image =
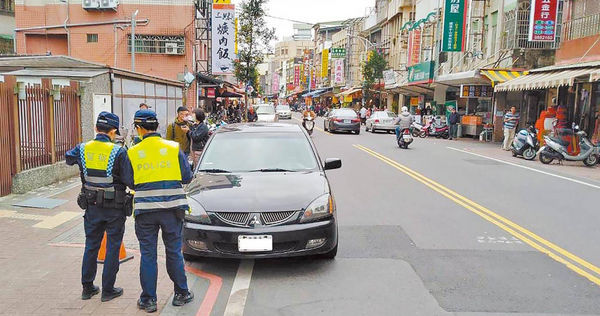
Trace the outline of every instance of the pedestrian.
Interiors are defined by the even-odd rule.
[[[179,143],[180,148],[187,156],[190,152],[190,140],[189,133],[191,124],[188,119],[189,112],[187,108],[182,106],[177,109],[177,116],[174,122],[167,126],[166,135],[166,139]]]
[[[191,128],[190,133],[190,137],[192,141],[193,165],[196,166],[206,143],[209,137],[209,131],[208,127],[205,123],[205,115],[204,111],[200,109],[195,110],[196,123]]]
[[[248,111],[247,120],[249,122],[255,122],[257,119],[257,115],[253,106],[250,106]]]
[[[162,237],[165,247],[167,272],[174,285],[174,297],[171,305],[182,306],[192,301],[194,297],[193,293],[188,289],[182,252],[182,232],[185,213],[189,208],[182,185],[190,182],[192,178],[192,173],[186,156],[180,148],[179,143],[162,139],[156,131],[159,126],[155,111],[140,110],[135,113],[134,124],[138,133],[143,136],[142,142],[129,149],[127,153],[130,161],[125,173],[125,180],[128,186],[134,188],[135,192],[134,200],[135,232],[139,241],[141,254],[140,277],[142,292],[137,304],[139,309],[143,309],[147,312],[155,312],[157,308],[157,241],[159,228],[162,232]]]
[[[142,103],[139,105],[139,109],[141,110],[143,109],[148,110],[149,108],[147,104],[146,103]]]
[[[448,122],[450,126],[450,140],[457,138],[457,132],[458,126],[457,124],[459,123],[460,117],[455,108],[456,107],[450,107],[451,112],[448,119]]]
[[[101,301],[106,302],[123,295],[123,288],[114,287],[119,266],[119,253],[124,233],[126,216],[131,215],[131,197],[125,193],[126,187],[123,180],[123,170],[130,164],[125,150],[120,146],[113,143],[119,132],[119,117],[112,113],[102,111],[97,118],[95,129],[97,134],[94,140],[78,145],[66,153],[66,164],[71,165],[79,164],[82,188],[77,201],[79,206],[85,210],[84,220],[85,240],[85,247],[82,264],[82,276],[81,280],[83,288],[81,299],[86,300],[99,293],[99,287],[94,285],[94,280],[96,276],[98,252],[105,232],[107,237],[106,252],[102,276],[102,290]]]
[[[368,110],[367,108],[366,114],[366,118],[370,118],[372,114],[372,110],[369,108]]]
[[[506,113],[504,117],[504,136],[503,149],[510,152],[510,147],[514,138],[516,128],[519,122],[519,116],[516,112],[516,107],[512,106],[509,112]]]
[[[365,125],[366,121],[366,118],[367,110],[363,105],[360,109],[360,112],[361,124]]]

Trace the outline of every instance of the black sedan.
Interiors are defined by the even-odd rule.
[[[324,130],[331,132],[342,131],[346,131],[353,132],[360,135],[360,119],[357,113],[353,109],[347,108],[342,108],[340,109],[335,109],[328,113],[328,114],[324,119]]]
[[[197,257],[255,258],[285,257],[308,255],[320,255],[330,259],[336,257],[338,241],[335,200],[324,170],[341,168],[341,159],[328,159],[322,163],[310,138],[299,125],[291,124],[230,124],[219,129],[206,146],[196,170],[194,180],[186,188],[191,211],[185,216],[183,253],[188,260]]]

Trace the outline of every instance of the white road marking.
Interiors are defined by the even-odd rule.
[[[495,244],[499,243],[508,244],[522,244],[524,243],[517,238],[513,236],[508,237],[502,236],[498,237],[486,236],[478,236],[477,238],[477,242],[480,243],[486,243]]]
[[[61,212],[53,216],[40,215],[20,213],[15,211],[4,210],[0,210],[0,218],[7,218],[27,220],[41,221],[31,227],[37,228],[52,229],[82,214],[78,212]]]
[[[252,275],[254,263],[254,260],[242,260],[239,265],[237,273],[233,283],[228,302],[223,316],[241,316],[243,315],[247,297]]]
[[[592,184],[586,182],[571,178],[555,174],[541,170],[529,167],[514,163],[503,160],[490,157],[471,152],[451,147],[447,147],[448,149],[464,153],[483,158],[495,161],[516,167],[522,168],[531,171],[550,176],[582,185],[597,189],[600,189],[600,186]]]

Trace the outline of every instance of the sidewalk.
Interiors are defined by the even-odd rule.
[[[75,200],[80,188],[79,179],[75,178],[68,181],[34,191],[24,195],[13,195],[0,199],[0,269],[0,285],[0,314],[9,315],[143,315],[147,313],[138,310],[136,305],[141,289],[139,282],[139,249],[133,227],[133,219],[128,218],[124,240],[126,246],[135,258],[122,264],[118,273],[116,285],[124,288],[124,296],[109,302],[101,303],[99,294],[87,301],[80,300],[81,290],[80,276],[84,239],[82,211],[77,206]],[[168,276],[163,262],[159,258],[158,301],[159,312],[170,302],[173,286]],[[51,209],[30,208],[13,206],[16,202],[24,201],[32,197],[49,197],[53,200],[66,200],[63,204]],[[102,265],[99,265],[95,285],[101,285]],[[160,244],[158,254],[164,254],[164,248]],[[38,225],[43,222],[51,223],[47,225]]]

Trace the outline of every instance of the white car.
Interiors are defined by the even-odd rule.
[[[377,131],[385,131],[390,132],[395,131],[396,125],[394,125],[394,120],[396,116],[393,112],[385,111],[377,111],[372,114],[371,117],[366,120],[365,125],[365,130],[374,133]]]
[[[257,116],[257,122],[277,122],[278,120],[278,116],[273,105],[267,104],[260,104],[255,107]]]
[[[292,117],[291,110],[289,106],[287,105],[279,105],[278,107],[277,105],[276,112],[277,114],[280,119],[291,119]]]

